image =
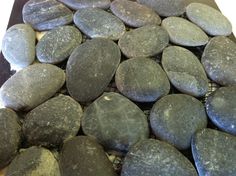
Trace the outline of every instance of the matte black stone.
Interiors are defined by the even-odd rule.
[[[71,55],[68,61],[66,70],[67,76],[66,83],[67,81],[67,88],[71,96],[78,101],[85,102],[93,100],[103,93],[103,92],[108,85],[112,78],[120,62],[121,56],[120,51],[118,47],[113,41],[106,39],[94,39],[87,41],[75,49]]]
[[[82,127],[83,131],[86,135],[95,137],[106,149],[114,150],[124,152],[128,151],[129,147],[136,143],[139,140],[148,138],[149,132],[148,124],[147,119],[144,113],[133,103],[128,99],[121,95],[117,93],[105,93],[92,103],[88,107],[85,111],[82,120]]]
[[[236,137],[223,132],[211,129],[205,129],[201,131],[200,131],[193,137],[192,142],[192,152],[198,172],[199,176],[213,175],[216,176],[231,176],[235,175],[236,171],[235,163],[236,153],[235,147],[236,145]]]

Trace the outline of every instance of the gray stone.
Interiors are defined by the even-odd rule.
[[[15,74],[3,84],[0,90],[0,98],[4,106],[11,108],[15,110],[21,110],[26,111],[31,109],[37,106],[45,101],[56,93],[63,85],[65,81],[65,75],[63,70],[53,65],[47,64],[35,64],[23,69]]]
[[[105,38],[113,40],[118,40],[125,32],[125,26],[121,20],[117,17],[108,12],[105,11],[101,9],[95,8],[87,8],[85,9],[81,9],[76,12],[74,16],[74,22],[79,29],[85,34],[91,38]]]
[[[192,22],[196,24],[200,27],[207,33],[210,35],[214,36],[223,35],[230,35],[232,32],[232,26],[229,20],[219,11],[207,5],[199,3],[192,3],[187,6],[186,11],[187,16]]]
[[[194,167],[189,160],[176,149],[172,146],[167,143],[157,140],[151,139],[147,139],[139,142],[134,145],[130,150],[126,156],[123,164],[121,176],[178,176],[197,176],[197,173]]]
[[[201,28],[185,19],[178,17],[168,17],[162,21],[162,27],[166,29],[169,35],[170,39],[171,42],[178,45],[189,46],[193,47],[195,46],[199,46],[207,44],[208,40],[208,37]]]
[[[112,165],[103,149],[103,147],[97,143],[97,141],[90,137],[84,136],[79,136],[71,139],[65,142],[59,157],[60,163],[61,172],[62,176],[95,176],[117,176],[112,166]]]
[[[236,172],[235,162],[236,154],[235,145],[236,147],[236,137],[223,132],[211,129],[205,129],[196,133],[192,140],[192,152],[198,172],[199,176],[204,176],[208,175],[217,176],[234,176]]]
[[[150,102],[155,101],[161,97],[168,94],[170,89],[170,84],[168,79],[165,73],[162,69],[159,64],[158,64],[154,61],[148,58],[132,58],[134,59],[129,59],[121,63],[118,68],[116,72],[115,80],[117,88],[122,94],[131,99],[134,101],[143,102]]]
[[[117,93],[105,93],[92,103],[88,107],[85,111],[82,120],[82,127],[83,131],[86,135],[95,137],[106,149],[110,150],[114,150],[124,152],[128,151],[129,148],[139,140],[148,138],[149,132],[148,124],[147,119],[143,112],[132,102],[128,99],[121,95]]]
[[[71,55],[68,61],[66,70],[67,76],[67,88],[71,96],[77,100],[77,101],[86,102],[93,100],[103,93],[103,92],[108,85],[112,78],[120,62],[121,56],[120,51],[118,47],[113,41],[106,39],[93,39],[84,43],[75,49]]]
[[[56,64],[63,61],[67,58],[69,57],[72,52],[82,41],[82,36],[79,30],[76,28],[72,26],[62,26],[50,31],[46,33],[43,37],[38,43],[36,47],[36,51],[37,57],[40,62]]]
[[[32,63],[34,61],[35,57],[35,41],[36,39],[35,32],[29,25],[23,24],[16,24],[8,29],[6,33],[3,38],[2,45],[2,52],[6,60],[10,63],[12,67],[17,67],[22,68],[26,67]]]
[[[167,31],[162,28],[162,27],[155,25],[147,25],[130,31],[125,33],[120,39],[118,43],[119,46],[124,55],[129,58],[136,57],[150,57],[159,54],[169,43],[169,37]]]
[[[203,65],[205,70],[210,78],[212,80],[221,85],[236,85],[236,43],[235,43],[227,37],[219,36],[220,37],[216,37],[212,38],[205,48],[201,61]]]
[[[187,94],[198,97],[204,96],[207,93],[208,89],[208,80],[204,69],[202,65],[198,59],[193,53],[186,49],[181,47],[175,46],[170,46],[163,51],[162,60],[162,65],[170,80],[173,85],[180,91]]]
[[[191,143],[191,139],[195,132],[204,128],[207,126],[207,118],[205,110],[203,104],[198,100],[188,95],[182,94],[172,94],[166,96],[162,98],[154,104],[150,114],[150,119],[151,127],[155,135],[161,139],[168,142],[176,147],[181,150],[189,148]]]
[[[22,13],[24,23],[30,24],[33,28],[40,31],[45,30],[49,30],[54,28],[60,26],[71,23],[73,19],[73,15],[72,11],[62,4],[55,0],[30,0],[24,5]]]

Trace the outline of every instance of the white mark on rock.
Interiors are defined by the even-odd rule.
[[[108,101],[112,100],[107,96],[105,96],[104,99]]]

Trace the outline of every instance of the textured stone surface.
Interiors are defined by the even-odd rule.
[[[73,15],[72,11],[67,8],[67,7],[55,0],[29,0],[24,6],[22,11],[23,21],[28,24],[29,24],[35,29],[40,31],[45,30],[49,30],[54,28],[58,26],[60,26],[71,23],[73,19]]]
[[[219,36],[220,37],[216,37],[212,38],[205,48],[201,61],[207,73],[210,78],[211,79],[217,83],[223,85],[236,85],[236,44],[228,38],[227,37]]]
[[[71,139],[65,142],[65,143],[60,154],[59,160],[61,171],[62,176],[79,176],[77,175],[86,176],[117,176],[112,166],[112,164],[109,160],[101,145],[98,144],[93,138],[84,136],[79,136]]]
[[[208,41],[208,36],[203,32],[201,28],[185,19],[178,17],[168,17],[162,21],[162,27],[167,30],[168,33],[170,38],[170,41],[175,44],[179,45],[188,46],[192,46],[190,47],[205,45]]]
[[[149,132],[148,124],[147,119],[143,112],[133,103],[129,100],[123,96],[117,93],[105,93],[92,103],[88,107],[85,111],[82,120],[82,129],[86,135],[95,137],[100,143],[104,145],[106,149],[116,150],[121,151],[127,151],[131,145],[142,139],[148,138]]]
[[[37,57],[40,62],[46,63],[50,63],[55,64],[61,62],[67,58],[68,57],[69,57],[72,52],[82,41],[82,36],[79,30],[76,28],[72,26],[63,26],[56,28],[46,33],[43,37],[38,43],[36,49]]]
[[[125,32],[125,26],[121,20],[117,17],[108,12],[105,11],[101,9],[95,8],[87,8],[85,9],[81,9],[76,12],[74,16],[74,22],[79,29],[84,33],[91,38],[105,38],[113,40],[118,40]]]
[[[180,91],[184,93],[189,94],[193,96],[199,97],[203,96],[207,93],[208,89],[208,80],[204,69],[197,57],[191,52],[188,50],[184,48],[176,46],[170,46],[163,51],[162,60],[162,65],[170,80],[173,85]]]
[[[171,175],[180,176],[197,176],[196,170],[189,160],[184,156],[176,149],[172,146],[164,142],[158,140],[150,139],[146,139],[148,140],[143,140],[135,144],[130,150],[126,156],[123,164],[121,176],[173,176]]]
[[[105,89],[108,85],[112,78],[120,62],[121,55],[120,51],[118,47],[114,42],[107,39],[93,39],[84,43],[75,49],[71,55],[67,64],[66,73],[67,71],[67,87],[70,94],[73,97],[78,101],[85,102],[90,101],[96,98],[101,94],[102,94]]]
[[[236,171],[235,163],[236,153],[235,147],[236,145],[236,137],[223,132],[218,131],[211,129],[205,129],[201,131],[200,131],[193,137],[192,144],[192,151],[195,162],[199,175],[200,176],[212,175],[213,176],[222,176],[224,175],[231,176],[235,175]]]
[[[147,25],[130,31],[125,33],[120,39],[118,43],[119,46],[124,55],[129,58],[134,57],[148,57],[153,56],[159,53],[168,45],[169,41],[169,37],[167,31],[162,28],[162,27],[154,25]]]
[[[48,64],[34,64],[20,71],[15,74],[3,84],[0,90],[0,97],[2,102],[5,107],[11,108],[15,110],[29,110],[33,108],[42,103],[52,96],[61,88],[65,81],[65,75],[63,70],[55,66]]]

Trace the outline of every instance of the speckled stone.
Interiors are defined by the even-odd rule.
[[[91,104],[88,107],[85,111],[82,120],[82,127],[83,131],[86,135],[95,137],[103,146],[107,149],[118,151],[128,151],[129,147],[134,144],[139,140],[148,138],[149,132],[148,124],[147,119],[144,113],[133,103],[128,99],[121,95],[117,93],[105,93]]]
[[[192,152],[199,175],[200,176],[212,175],[217,176],[231,176],[235,175],[236,171],[235,163],[236,153],[235,147],[236,145],[236,137],[226,133],[211,129],[205,129],[201,131],[200,131],[193,137],[192,142]]]
[[[46,33],[38,43],[36,47],[36,51],[37,57],[40,62],[56,64],[63,61],[67,58],[69,57],[72,52],[82,41],[82,35],[78,29],[72,26],[63,26],[56,28]]]
[[[194,167],[189,160],[176,149],[172,146],[165,142],[157,140],[151,139],[147,139],[139,142],[134,145],[130,150],[126,156],[123,164],[121,176],[173,176],[171,175],[180,176],[197,176],[197,173]]]
[[[24,5],[22,13],[24,23],[30,24],[33,28],[40,31],[45,30],[49,30],[54,28],[60,26],[71,23],[73,19],[73,15],[72,11],[67,8],[67,7],[55,0],[30,0]]]
[[[171,42],[178,45],[187,46],[191,46],[191,47],[204,45],[207,44],[208,40],[208,37],[201,28],[185,19],[178,17],[168,17],[162,21],[162,27],[168,32],[170,39]]]
[[[79,29],[85,34],[91,38],[105,38],[113,40],[118,40],[125,32],[125,26],[121,20],[117,17],[113,15],[110,13],[98,8],[88,8],[84,9],[81,9],[76,12],[74,16],[74,22]]]
[[[32,63],[34,61],[35,57],[35,41],[36,39],[35,32],[31,27],[31,26],[24,24],[16,24],[8,29],[6,33],[3,38],[2,45],[2,52],[6,60],[10,63],[12,67],[17,67],[22,68],[26,67]]]
[[[31,109],[42,103],[55,94],[63,85],[65,81],[65,75],[63,70],[53,65],[47,64],[34,64],[23,69],[15,74],[3,84],[0,90],[0,97],[2,102],[5,107],[11,108],[15,110],[21,110],[26,111]]]
[[[205,48],[201,61],[209,77],[218,84],[226,86],[227,85],[236,85],[236,45],[233,41],[226,37],[221,36],[212,38]]]
[[[62,150],[60,154],[59,160],[61,171],[62,176],[79,176],[77,175],[86,176],[117,176],[112,166],[112,164],[109,160],[101,145],[98,144],[93,138],[85,136],[79,136],[71,139],[65,142],[63,146]]]
[[[188,50],[184,48],[176,46],[170,46],[163,51],[162,60],[162,65],[170,80],[173,85],[180,91],[187,94],[198,97],[204,96],[207,93],[208,89],[208,80],[204,69],[197,57],[191,52]]]
[[[136,57],[150,57],[155,55],[161,52],[169,43],[169,37],[167,31],[162,28],[162,27],[155,25],[147,25],[130,31],[125,33],[120,39],[118,43],[119,46],[124,55],[129,58]]]

